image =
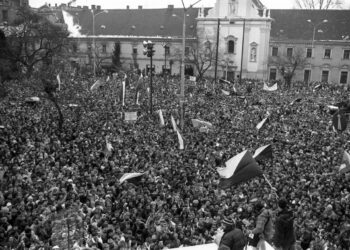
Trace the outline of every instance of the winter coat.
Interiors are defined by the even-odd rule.
[[[217,250],[243,250],[246,244],[246,240],[245,236],[241,230],[237,228],[225,233],[222,237],[219,245],[219,249]]]
[[[296,241],[294,229],[294,217],[292,212],[287,210],[282,210],[284,211],[279,212],[276,218],[275,223],[275,228],[274,243],[276,247],[279,247],[286,248],[293,245]]]
[[[256,234],[260,235],[263,239],[269,242],[272,238],[273,234],[273,216],[271,211],[267,209],[263,209],[261,213],[259,215],[256,222],[256,226],[254,230],[251,232],[255,235]]]

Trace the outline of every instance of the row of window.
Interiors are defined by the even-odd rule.
[[[344,49],[343,52],[343,58],[341,59],[349,60],[350,58],[350,49]],[[324,50],[324,58],[326,59],[330,59],[331,57],[331,49],[327,48],[325,49]],[[306,58],[311,58],[313,55],[313,49],[311,48],[307,48],[306,51]],[[277,47],[272,47],[272,56],[277,57],[279,54],[279,48]],[[294,48],[287,48],[286,53],[287,57],[291,57],[293,56]]]
[[[340,81],[338,81],[342,84],[347,84],[348,78],[348,72],[346,71],[341,71],[340,74]],[[321,82],[328,82],[329,80],[329,70],[322,70],[321,75],[321,79],[320,77]],[[304,82],[308,83],[311,79],[311,70],[309,69],[305,69],[304,72]],[[277,76],[277,69],[275,68],[271,68],[270,71],[270,80],[276,80]]]

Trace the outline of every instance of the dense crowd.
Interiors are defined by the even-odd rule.
[[[29,87],[36,81],[28,82],[25,88],[21,82],[7,82],[7,96],[0,100],[0,178],[1,182],[0,203],[0,249],[68,249],[65,243],[72,249],[161,249],[210,243],[223,218],[230,217],[243,222],[242,227],[251,229],[254,225],[256,216],[254,206],[257,201],[263,201],[268,208],[276,210],[276,196],[264,178],[258,177],[227,190],[222,190],[218,187],[219,179],[216,168],[224,166],[226,160],[247,149],[252,152],[263,145],[271,144],[273,149],[273,159],[260,162],[260,166],[279,197],[285,197],[291,204],[295,219],[296,236],[300,247],[316,249],[318,245],[328,243],[328,249],[349,249],[350,211],[350,175],[337,172],[344,150],[349,150],[347,130],[337,134],[333,129],[327,106],[348,99],[348,92],[343,89],[323,86],[314,90],[315,84],[285,88],[280,85],[278,90],[273,92],[263,91],[261,82],[246,82],[234,86],[247,99],[222,94],[222,89],[233,93],[233,84],[221,82],[213,86],[209,81],[186,82],[185,125],[181,131],[186,149],[180,151],[177,134],[173,131],[170,119],[171,114],[179,125],[179,78],[164,79],[159,77],[154,77],[154,114],[149,114],[149,79],[129,75],[126,86],[125,106],[121,105],[121,83],[123,76],[111,80],[98,90],[90,91],[93,80],[66,77],[57,96],[64,118],[63,131],[58,131],[57,112],[55,106],[45,98],[45,94]],[[212,123],[213,128],[205,132],[193,127],[191,121],[194,117]],[[119,179],[123,174],[135,172],[144,173],[138,182],[127,181],[120,184]],[[123,112],[138,111],[138,119],[134,122],[125,122]],[[258,131],[256,127],[268,111],[271,115],[268,123]],[[161,126],[157,112],[162,109],[166,124]],[[27,103],[24,98],[39,96],[40,102]],[[112,153],[106,152],[106,139],[113,147]],[[136,92],[140,91],[140,105],[135,104]],[[300,102],[290,103],[300,97]]]

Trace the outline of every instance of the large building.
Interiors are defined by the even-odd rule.
[[[14,20],[15,20],[17,11],[20,7],[24,6],[28,6],[29,3],[27,2],[30,0],[0,0],[0,25],[11,25]]]
[[[109,67],[112,63],[112,55],[116,46],[120,47],[120,60],[124,69],[150,69],[150,60],[143,52],[143,41],[150,40],[154,43],[153,70],[159,74],[165,70],[173,74],[180,74],[181,63],[183,24],[185,18],[186,55],[185,66],[185,74],[198,74],[201,68],[206,68],[205,75],[214,76],[216,70],[218,77],[226,77],[227,79],[248,78],[271,80],[283,79],[283,72],[296,65],[293,80],[309,82],[318,81],[349,84],[350,55],[350,10],[267,10],[259,0],[217,0],[214,8],[189,8],[184,15],[183,8],[175,8],[171,5],[164,9],[143,9],[141,5],[136,9],[129,8],[114,10],[103,10],[98,6],[82,6],[73,7],[64,5],[52,7],[45,6],[38,10],[44,13],[55,12],[57,19],[63,19],[71,32],[70,60],[77,65],[91,67],[95,61],[98,66]]]

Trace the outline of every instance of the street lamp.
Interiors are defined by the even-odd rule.
[[[315,39],[316,28],[320,25],[324,23],[327,23],[328,21],[329,20],[325,19],[320,22],[316,24],[313,23],[312,20],[308,19],[307,22],[309,22],[312,26],[313,24],[313,33],[312,44],[312,48],[314,47],[314,43]]]
[[[167,70],[167,61],[166,59],[168,58],[166,58],[168,50],[167,52],[167,50],[169,47],[167,43],[163,43],[162,45],[164,49],[164,74],[166,74]]]
[[[153,71],[152,58],[154,54],[154,48],[153,50],[154,44],[149,40],[147,41],[143,41],[144,50],[143,53],[145,55],[147,55],[147,57],[150,57],[150,72],[151,70],[150,77],[150,112],[152,115],[153,111],[152,97],[153,91],[153,82],[152,84]]]
[[[93,56],[94,64],[93,69],[94,77],[96,77],[96,51],[95,34],[95,20],[96,16],[97,16],[103,13],[108,13],[108,10],[104,10],[101,12],[99,12],[95,14],[93,8],[91,11],[92,16],[93,20],[92,18],[93,24],[92,22],[93,28]]]
[[[200,2],[202,0],[199,0],[192,4],[187,8],[185,6],[183,0],[182,0],[183,10],[183,21],[182,40],[182,48],[181,67],[181,76],[180,95],[179,101],[180,105],[180,123],[182,131],[184,128],[184,102],[185,96],[184,92],[185,78],[185,50],[186,46],[185,42],[186,30],[186,22],[187,10],[191,8],[196,4]],[[174,13],[172,16],[176,16]]]

